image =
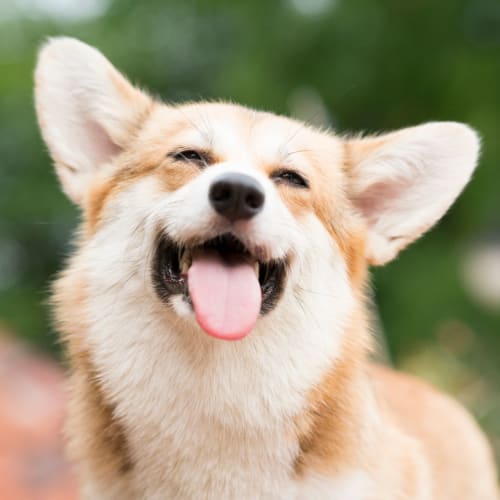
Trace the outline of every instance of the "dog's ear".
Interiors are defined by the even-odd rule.
[[[436,122],[405,129],[377,137],[352,139],[347,142],[348,164],[351,197],[367,224],[367,258],[371,264],[381,265],[393,259],[398,252],[421,235],[441,218],[468,182],[477,162],[480,146],[478,135],[468,126],[452,122]]]
[[[84,205],[86,193],[95,173],[124,148],[151,108],[151,100],[146,94],[135,88],[119,73],[99,51],[77,40],[68,38],[56,38],[48,41],[40,51],[35,74],[35,99],[38,118],[43,137],[48,147],[64,190],[75,203]]]

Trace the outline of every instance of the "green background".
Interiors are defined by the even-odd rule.
[[[48,286],[70,248],[68,241],[78,218],[78,213],[60,192],[36,124],[32,100],[32,75],[37,48],[47,36],[63,34],[77,37],[100,48],[132,80],[168,100],[219,98],[319,122],[327,121],[339,132],[389,130],[430,120],[454,120],[467,122],[479,131],[483,139],[483,158],[470,186],[437,227],[388,266],[374,271],[374,295],[379,306],[381,329],[393,364],[425,377],[458,397],[473,411],[490,436],[500,458],[500,299],[484,297],[484,283],[476,265],[485,249],[497,251],[497,258],[481,265],[491,282],[500,265],[500,4],[497,0],[416,0],[412,2],[397,0],[288,0],[260,2],[254,0],[176,1],[23,0],[2,2],[0,10],[0,330],[22,337],[37,348],[58,354],[56,335],[51,327],[46,303]]]

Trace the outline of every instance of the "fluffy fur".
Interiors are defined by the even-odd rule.
[[[292,120],[226,103],[169,105],[157,102],[133,86],[96,50],[74,39],[53,39],[42,48],[36,71],[36,107],[42,132],[65,193],[82,208],[83,219],[74,254],[54,286],[55,313],[71,364],[71,401],[67,423],[68,451],[78,466],[83,499],[321,499],[362,500],[417,499],[423,500],[498,499],[492,452],[473,420],[453,401],[420,382],[369,364],[370,338],[365,291],[368,264],[385,264],[438,220],[466,185],[476,164],[479,148],[478,136],[467,126],[455,123],[431,123],[376,137],[345,139]],[[164,232],[178,242],[203,241],[229,229],[208,203],[207,188],[218,173],[242,171],[260,181],[267,197],[263,211],[253,219],[234,222],[230,230],[261,259],[289,257],[285,290],[274,310],[259,319],[253,331],[242,341],[224,342],[205,335],[195,321],[191,309],[177,296],[168,306],[157,297],[150,275],[157,237]],[[208,151],[213,161],[207,168],[172,160],[168,153],[180,148]],[[284,167],[300,172],[309,179],[309,190],[272,182],[272,172]]]

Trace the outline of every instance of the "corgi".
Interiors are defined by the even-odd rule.
[[[41,47],[35,74],[35,103],[40,127],[65,194],[81,208],[82,217],[74,252],[54,286],[53,301],[56,321],[70,361],[70,399],[66,429],[69,455],[76,465],[83,499],[167,499],[498,500],[496,473],[491,449],[475,422],[456,402],[414,378],[372,365],[367,286],[369,265],[384,265],[439,220],[469,181],[480,150],[478,135],[466,125],[452,122],[434,122],[375,136],[339,136],[287,118],[228,103],[206,102],[177,105],[161,103],[128,82],[99,51],[75,39],[54,38]]]

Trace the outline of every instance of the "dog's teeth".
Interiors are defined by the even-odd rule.
[[[258,279],[259,275],[259,263],[260,262],[256,261],[253,266],[254,271]]]
[[[180,259],[180,270],[182,274],[187,274],[192,262],[192,260],[191,253],[186,250],[185,250],[182,255]]]

